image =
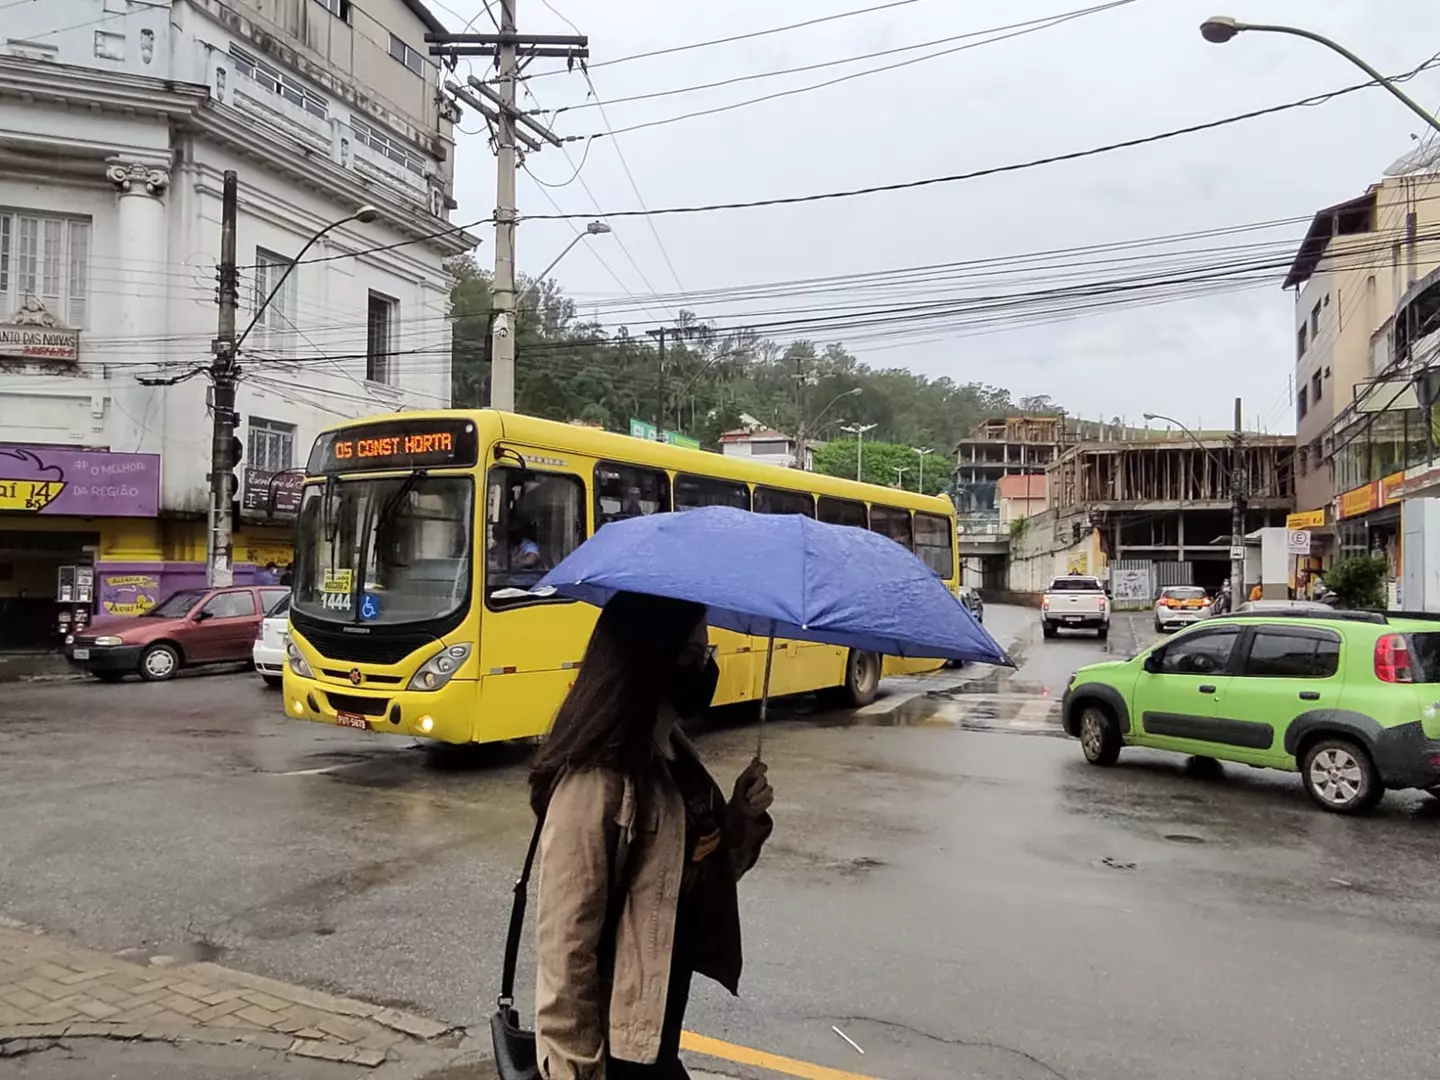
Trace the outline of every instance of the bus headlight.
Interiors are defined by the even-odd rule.
[[[424,691],[438,690],[448,683],[460,666],[469,657],[472,647],[469,643],[461,643],[447,646],[424,663],[409,682],[408,689]]]
[[[294,642],[290,640],[286,646],[287,659],[292,672],[301,677],[308,678],[314,678],[312,669]]]

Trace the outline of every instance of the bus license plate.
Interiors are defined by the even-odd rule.
[[[73,658],[77,660],[87,660],[90,656],[90,651],[88,647],[75,647],[72,652]]]
[[[369,730],[369,726],[365,717],[359,714],[341,711],[336,713],[336,721],[338,725],[345,726],[361,730]]]

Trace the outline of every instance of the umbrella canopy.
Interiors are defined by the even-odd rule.
[[[607,524],[548,573],[536,587],[602,606],[619,591],[646,593],[705,604],[709,625],[746,634],[824,643],[893,656],[971,661],[1014,666],[1007,654],[929,567],[894,541],[860,528],[824,524],[799,515],[762,515],[728,507],[707,507],[679,513],[656,514]]]

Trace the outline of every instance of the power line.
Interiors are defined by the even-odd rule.
[[[611,137],[611,141],[631,189],[640,207],[645,210],[645,203],[628,163],[608,119],[606,112],[589,73],[582,68],[582,73],[600,111],[601,119]],[[672,278],[683,293],[685,288],[661,239],[653,218],[647,215],[645,220],[651,234],[658,247]]]
[[[992,34],[1000,35],[913,58],[801,87],[793,88],[734,103],[633,125],[608,133],[613,135],[720,113],[833,86],[853,80],[1045,30],[1069,21],[1133,3],[1138,0],[1114,0],[1108,3],[1061,14],[938,39],[932,41],[777,71],[754,73],[702,85],[676,88],[617,99],[610,104],[653,99],[721,87],[747,81],[816,70]],[[571,106],[556,112],[592,107],[596,102]],[[603,137],[598,133],[589,138]]]
[[[1333,91],[1290,102],[1090,148],[962,173],[827,192],[754,200],[670,207],[651,210],[627,210],[606,212],[608,217],[634,217],[652,215],[684,214],[792,205],[908,190],[971,180],[1096,156],[1120,150],[1156,143],[1302,107],[1313,107],[1378,84],[1372,80]],[[1390,82],[1403,81],[1440,63],[1440,52],[1404,76],[1391,77]]]

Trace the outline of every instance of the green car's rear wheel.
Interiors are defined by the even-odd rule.
[[[1326,811],[1343,814],[1359,814],[1371,809],[1383,798],[1384,786],[1371,757],[1361,746],[1345,738],[1326,738],[1315,743],[1304,753],[1301,772],[1306,791]]]

